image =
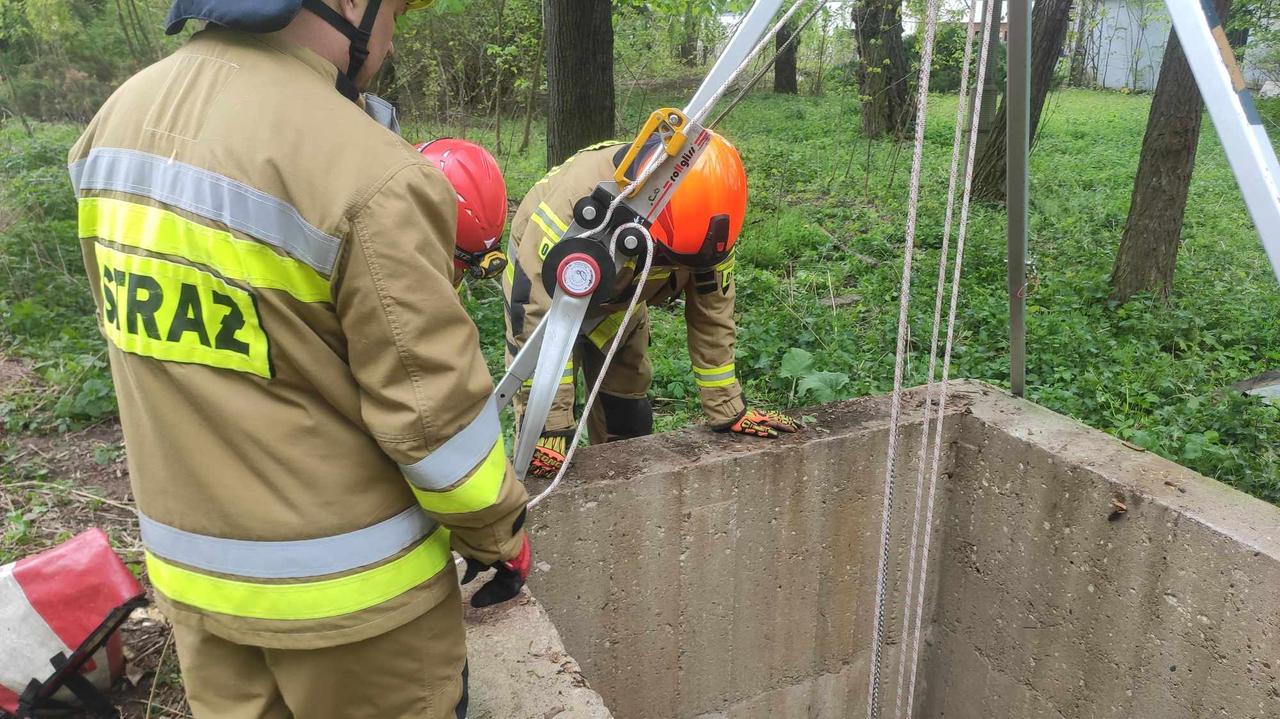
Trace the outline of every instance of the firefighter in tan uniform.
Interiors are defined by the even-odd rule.
[[[587,422],[592,444],[651,434],[652,410],[647,394],[652,380],[647,306],[669,304],[683,296],[689,354],[704,413],[713,429],[769,438],[799,429],[797,422],[781,414],[748,407],[735,372],[734,244],[742,226],[746,205],[746,177],[736,149],[720,135],[715,136],[651,228],[656,248],[653,266],[643,287],[635,287],[639,279],[636,263],[630,260],[619,272],[611,299],[597,310],[589,311],[572,359],[565,372],[529,469],[532,476],[553,477],[563,462],[566,445],[575,430],[574,404],[577,369],[581,369],[587,387],[594,385],[609,346],[619,331],[625,336],[604,378],[596,407],[590,408]],[[590,194],[601,180],[612,176],[629,148],[625,143],[604,143],[581,151],[539,181],[525,197],[512,222],[509,263],[503,281],[507,312],[507,362],[511,361],[552,304],[542,284],[542,262],[567,227],[576,201]],[[633,292],[640,294],[640,303],[626,328],[620,326]],[[528,394],[528,387],[517,398],[518,410]]]
[[[197,718],[465,717],[465,644],[453,550],[467,558],[468,574],[497,569],[473,602],[501,602],[518,592],[531,560],[522,526],[527,496],[509,467],[477,333],[452,288],[456,199],[445,178],[393,131],[389,105],[358,94],[389,50],[395,17],[407,9],[405,0],[178,0],[169,13],[170,33],[190,18],[209,21],[183,48],[128,80],[106,103],[70,152],[70,172],[79,200],[79,231],[116,386],[150,582],[171,621],[190,704]]]

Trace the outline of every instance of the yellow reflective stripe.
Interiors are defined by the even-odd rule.
[[[429,512],[441,514],[456,514],[473,512],[488,508],[497,500],[505,477],[507,464],[504,441],[500,436],[487,457],[461,482],[450,489],[442,491],[428,491],[409,484],[420,505]]]
[[[147,552],[145,556],[148,575],[153,585],[169,599],[211,612],[249,618],[281,620],[304,620],[334,617],[370,608],[393,598],[419,585],[439,573],[451,559],[448,531],[441,526],[416,547],[400,557],[377,567],[334,579],[286,584],[268,584],[217,577],[189,570],[167,562]]]
[[[541,209],[547,219],[551,220],[554,225],[562,232],[568,229],[568,225],[562,220],[558,216],[545,201],[539,203],[539,209]]]
[[[513,260],[508,262],[507,266],[504,271],[505,277],[509,285],[514,285],[516,260]]]
[[[553,243],[558,241],[560,238],[560,234],[554,231],[539,214],[535,213],[530,217],[543,231],[548,239]]]
[[[727,372],[731,373],[735,371],[735,363],[730,363],[722,366],[710,368],[693,367],[693,372],[698,375],[709,375],[722,374]]]
[[[100,284],[101,327],[108,338],[122,351],[166,361],[202,364],[214,367],[251,373],[267,378],[271,377],[268,339],[261,325],[253,295],[207,272],[185,265],[156,258],[125,253],[95,242],[95,256]]]
[[[170,211],[111,198],[91,197],[79,201],[79,225],[81,238],[98,238],[118,244],[175,256],[209,267],[224,277],[245,282],[253,286],[281,290],[303,302],[328,302],[331,298],[329,282],[308,265],[277,253],[266,245],[238,238],[227,232],[193,222]]]
[[[711,388],[728,386],[736,383],[736,371],[734,362],[719,367],[705,368],[694,366],[695,384],[700,387]]]
[[[619,145],[630,144],[626,141],[612,139],[595,143],[586,147],[579,151],[579,153],[591,151]]]
[[[574,378],[574,367],[571,359],[566,365],[559,383],[561,385],[569,385],[573,384]],[[533,383],[532,377],[523,382],[523,387],[532,387]]]
[[[599,348],[603,349],[605,345],[609,343],[621,328],[624,312],[618,312],[608,316],[597,325],[588,335],[588,339]]]

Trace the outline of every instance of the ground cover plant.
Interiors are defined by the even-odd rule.
[[[1032,159],[1032,262],[1028,292],[1028,395],[1030,399],[1272,502],[1280,503],[1280,409],[1228,389],[1230,384],[1280,365],[1280,293],[1213,131],[1207,120],[1190,195],[1174,293],[1169,303],[1145,296],[1120,307],[1108,301],[1108,278],[1128,207],[1149,97],[1068,89],[1053,96]],[[748,99],[721,127],[742,151],[750,178],[750,208],[737,263],[739,374],[752,401],[784,408],[883,391],[891,388],[910,146],[867,142],[857,135],[856,102],[848,97],[766,97]],[[1007,387],[1007,300],[1003,208],[975,204],[970,225],[952,376],[981,379]],[[936,95],[929,116],[907,383],[924,383],[956,99]],[[679,311],[653,312],[654,395],[661,429],[700,421]],[[495,286],[471,285],[469,299],[495,372],[500,371],[502,322],[501,292]],[[507,162],[511,193],[516,198],[538,178],[537,152]],[[472,139],[493,141],[477,130]]]
[[[1107,302],[1107,279],[1126,212],[1149,100],[1143,97],[1069,89],[1053,96],[1033,157],[1028,393],[1031,399],[1275,503],[1280,501],[1280,410],[1223,388],[1280,363],[1280,295],[1209,123],[1199,153],[1173,296],[1168,304],[1146,297],[1119,307]],[[883,391],[891,384],[910,146],[886,141],[869,143],[858,136],[856,96],[838,93],[815,97],[753,96],[720,127],[741,149],[749,173],[752,199],[737,263],[739,326],[738,365],[751,401],[774,407],[791,407]],[[0,351],[34,380],[7,384],[0,398],[6,452],[24,435],[87,427],[111,418],[115,411],[101,337],[96,330],[75,234],[75,209],[63,166],[66,149],[78,132],[75,126],[37,123],[33,139],[11,121],[0,128],[3,151],[3,210],[0,227]],[[1004,384],[1008,371],[1003,212],[999,207],[975,206],[970,227],[953,375]],[[908,383],[924,382],[955,98],[935,95],[929,117]],[[700,420],[679,311],[654,312],[654,392],[661,430]],[[471,283],[464,297],[479,325],[494,374],[501,370],[502,301],[496,284]],[[500,156],[514,200],[541,176],[543,152],[537,126],[528,149],[521,153],[510,122]],[[645,108],[679,95],[627,102],[621,127],[636,127]],[[405,134],[415,140],[462,129],[409,123]],[[493,145],[493,132],[474,122],[464,134]]]

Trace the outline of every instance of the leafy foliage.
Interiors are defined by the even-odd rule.
[[[5,220],[0,226],[0,333],[0,353],[27,359],[47,386],[0,399],[0,416],[6,430],[52,426],[63,427],[115,414],[116,408],[101,338],[97,333],[92,300],[88,293],[75,223],[75,205],[65,170],[66,152],[79,131],[72,126],[40,125],[34,138],[28,138],[15,123],[0,126],[0,178],[0,209]]]
[[[950,93],[959,91],[967,31],[965,23],[954,22],[940,25],[935,39],[934,62],[931,73],[930,90],[940,93]],[[1003,87],[1005,80],[1006,49],[1003,42],[992,43],[989,51],[996,54],[996,72],[993,80],[999,86]],[[921,37],[918,32],[903,39],[913,65],[917,65],[919,61]],[[976,81],[979,44],[975,37],[971,63],[970,88]],[[981,23],[974,35],[981,35]]]
[[[1223,388],[1280,364],[1280,296],[1217,140],[1206,132],[1197,161],[1174,294],[1169,305],[1147,296],[1118,307],[1107,301],[1107,279],[1127,209],[1149,98],[1068,90],[1052,98],[1032,162],[1032,281],[1028,291],[1030,399],[1273,502],[1280,502],[1280,409]],[[729,117],[722,128],[741,150],[750,176],[751,202],[738,253],[738,370],[753,404],[788,406],[887,391],[892,378],[910,147],[858,138],[856,97],[843,93],[823,98],[753,95]],[[1007,385],[1008,368],[1003,211],[976,204],[969,227],[952,374]],[[926,132],[924,183],[914,279],[907,384],[924,382],[956,99],[935,95]],[[699,403],[690,383],[683,322],[678,310],[651,310],[658,425],[664,429],[700,419]],[[496,372],[501,366],[502,309],[497,290],[477,284],[472,306]],[[529,159],[514,155],[505,166],[513,199],[538,178],[535,152]],[[1275,128],[1280,102],[1262,102],[1261,112]],[[622,120],[625,126],[639,125],[638,108]],[[652,103],[678,103],[679,97],[658,96]]]
[[[1106,279],[1125,216],[1148,104],[1147,99],[1069,90],[1051,99],[1033,158],[1033,281],[1028,290],[1030,398],[1272,501],[1280,501],[1280,410],[1222,388],[1280,363],[1280,298],[1216,139],[1207,134],[1200,146],[1172,303],[1143,297],[1120,308],[1108,304]],[[750,173],[751,207],[738,251],[738,371],[754,404],[786,406],[885,391],[891,379],[910,148],[858,137],[856,90],[839,86],[849,70],[847,29],[825,21],[809,28],[801,40],[801,87],[817,91],[825,78],[826,97],[752,95],[719,128],[739,146]],[[0,414],[8,430],[73,426],[113,414],[114,398],[79,257],[74,208],[62,164],[76,127],[37,123],[33,139],[11,121],[0,126],[0,278],[0,352],[28,360],[44,385],[0,400]],[[541,122],[534,121],[530,146],[520,151],[521,122],[500,122],[539,98],[531,70],[537,57],[538,4],[535,0],[441,1],[434,10],[403,19],[395,72],[385,80],[407,115],[406,135],[415,140],[446,134],[473,138],[495,149],[516,200],[544,171]],[[121,77],[167,47],[114,15],[112,4],[0,0],[0,58],[15,70],[9,79],[27,113],[41,117],[84,117]],[[616,11],[620,128],[635,128],[652,108],[682,102],[701,71],[679,64],[680,1],[666,5],[627,1]],[[971,220],[953,374],[1003,383],[1008,372],[1003,214],[978,205]],[[929,117],[907,379],[924,381],[955,99],[938,96]],[[657,309],[652,314],[655,401],[662,430],[700,420],[698,401],[690,380],[681,313]],[[492,283],[471,285],[464,298],[482,330],[488,361],[496,374],[502,365],[502,301]],[[958,57],[960,27],[945,30],[935,79]],[[701,44],[714,45],[728,27],[699,9]],[[133,0],[147,23],[158,25],[159,1]],[[1274,128],[1280,106],[1264,102],[1260,110]]]

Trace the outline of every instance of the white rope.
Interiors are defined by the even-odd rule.
[[[936,489],[939,478],[943,424],[948,396],[950,371],[965,243],[967,236],[973,174],[975,169],[978,126],[975,117],[970,124],[960,219],[957,230],[956,255],[954,263],[944,356],[932,458],[921,563],[921,575],[916,608],[915,636],[912,649],[912,668],[909,685],[907,716],[913,711],[921,640],[921,631],[928,563],[931,547]],[[990,13],[984,23],[973,108],[981,108],[990,42]]]
[[[706,103],[701,114],[690,119],[700,123],[727,90],[730,85],[740,76],[743,71],[759,54],[766,47],[771,43],[778,32],[791,18],[807,0],[796,0],[791,6],[765,35],[761,38],[748,55],[735,69],[727,79],[718,88],[710,101]]]
[[[620,345],[636,307],[639,303],[643,288],[648,279],[655,249],[653,240],[647,228],[637,223],[625,223],[618,228],[611,237],[609,248],[611,257],[615,255],[618,235],[625,229],[636,228],[640,230],[645,239],[647,250],[643,268],[636,278],[636,289],[633,293],[618,330],[604,358],[571,441],[566,451],[565,457],[553,481],[539,494],[528,503],[527,507],[534,507],[550,494],[561,482],[575,453],[608,370]]]
[[[609,250],[611,257],[616,257],[616,244],[618,235],[623,229],[634,228],[640,230],[645,239],[647,249],[644,267],[637,279],[637,290],[633,295],[623,318],[621,326],[605,356],[598,375],[561,466],[552,482],[538,495],[529,502],[527,506],[534,507],[549,495],[561,482],[575,453],[596,398],[630,320],[639,301],[640,290],[647,280],[652,264],[654,244],[648,229],[639,223],[629,222],[618,227],[610,239]],[[706,106],[706,112],[716,103],[730,85],[755,58],[806,0],[797,0],[792,6],[734,70],[726,80],[716,91]],[[616,209],[631,192],[622,190],[611,201],[602,220],[596,227],[574,237],[587,238],[598,235],[609,223]],[[654,153],[645,167],[629,188],[641,187],[656,171],[663,161],[664,153]],[[688,118],[698,123],[702,118]]]
[[[891,400],[890,422],[883,496],[880,555],[877,570],[867,711],[868,719],[876,719],[879,715],[879,696],[885,601],[891,536],[896,457],[907,340],[912,268],[919,204],[919,194],[928,103],[928,90],[941,0],[928,0],[917,100],[915,135],[906,227],[895,361],[894,385]]]
[[[938,344],[957,185],[959,181],[960,151],[964,134],[963,128],[968,98],[968,81],[972,58],[972,48],[977,5],[975,1],[970,6],[958,99],[941,248],[939,254],[938,270],[923,420],[921,426],[920,443],[914,499],[915,506],[908,557],[907,581],[903,608],[900,646],[904,648],[911,637],[912,619],[911,602],[914,597],[919,539],[924,506],[925,474],[929,444],[929,432],[933,402],[933,388],[938,356]],[[900,649],[896,687],[895,716],[903,716],[907,659],[907,652]],[[937,476],[930,476],[930,487],[934,486]],[[927,565],[923,565],[921,574],[927,571]],[[915,677],[914,663],[911,678]]]
[[[780,56],[784,52],[797,42],[801,34],[818,14],[826,5],[829,0],[820,0],[815,5],[809,15],[804,18],[790,37],[758,71],[743,87],[730,102],[728,106],[717,115],[711,122],[706,124],[706,128],[714,128],[737,106],[776,62]]]

